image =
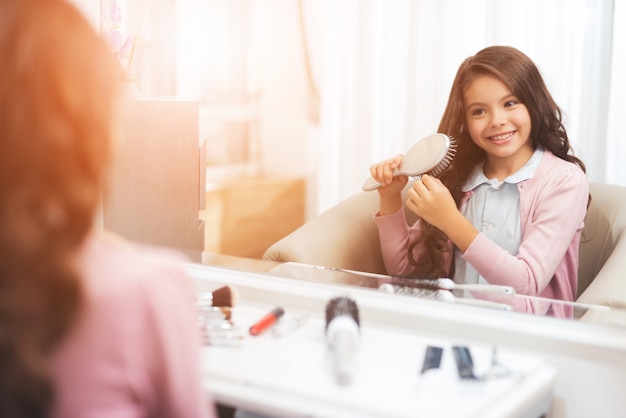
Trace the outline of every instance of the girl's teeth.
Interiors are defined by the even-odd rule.
[[[504,134],[506,135],[495,136],[497,137],[492,137],[493,140],[497,141],[506,139],[512,135],[510,134]]]

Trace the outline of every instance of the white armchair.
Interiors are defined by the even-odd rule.
[[[312,219],[293,232],[269,247],[264,254],[263,259],[281,262],[295,262],[386,274],[381,256],[377,228],[372,217],[378,207],[378,194],[374,192],[359,192]],[[578,301],[587,303],[626,308],[626,187],[595,182],[590,183],[592,201],[586,217],[580,249]],[[415,215],[407,209],[407,217],[409,222],[415,219]]]
[[[590,187],[592,201],[585,219],[585,225],[581,240],[579,270],[578,301],[588,303],[626,308],[626,187],[609,184],[591,182]]]

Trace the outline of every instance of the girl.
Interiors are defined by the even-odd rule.
[[[456,138],[457,152],[450,166],[439,178],[424,175],[408,189],[406,206],[418,215],[416,223],[409,227],[404,219],[402,192],[408,180],[406,176],[391,177],[402,159],[400,155],[371,166],[371,176],[384,185],[378,189],[380,209],[376,216],[384,262],[389,274],[422,277],[453,277],[457,283],[486,283],[512,286],[520,294],[574,302],[577,292],[577,276],[579,244],[589,198],[589,188],[583,162],[574,156],[561,118],[561,112],[551,96],[536,66],[527,56],[512,47],[492,46],[482,50],[462,63],[455,78],[438,131]],[[516,310],[567,316],[572,311],[558,304],[548,306],[525,299],[517,301]]]
[[[93,227],[106,177],[113,133],[120,69],[111,52],[75,7],[62,0],[0,0],[0,158],[0,415],[4,417],[133,417],[215,417],[211,398],[206,397],[201,384],[199,357],[200,343],[193,312],[193,288],[180,263],[182,257],[164,249],[151,248],[104,236]]]

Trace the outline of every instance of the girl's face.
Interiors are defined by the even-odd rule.
[[[531,120],[528,110],[503,82],[493,76],[483,75],[477,77],[464,92],[464,107],[467,129],[473,141],[487,153],[487,159],[483,169],[488,178],[496,177],[501,180],[520,169],[529,159],[533,152],[532,144],[529,138],[531,127]]]

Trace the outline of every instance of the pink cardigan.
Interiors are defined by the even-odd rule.
[[[193,312],[193,298],[191,282],[185,275],[179,262],[184,259],[173,252],[101,237],[90,237],[79,254],[79,268],[84,278],[85,306],[72,331],[55,351],[50,359],[56,390],[56,401],[52,417],[96,418],[183,417],[188,418],[215,417],[212,397],[205,394],[201,386],[200,343]]]
[[[518,294],[537,296],[566,301],[574,301],[577,293],[577,276],[580,240],[587,208],[589,185],[584,172],[577,165],[564,161],[546,150],[534,177],[518,184],[520,196],[522,240],[518,254],[512,255],[480,233],[461,257],[468,262],[490,283],[513,286]],[[409,227],[405,219],[404,210],[391,215],[375,217],[378,227],[384,263],[389,275],[417,275],[421,273],[408,260],[408,244],[420,235],[421,220]],[[527,300],[521,300],[522,306],[516,306],[515,310],[534,312],[545,311],[545,305],[534,304]],[[559,305],[552,305],[550,313],[556,316],[568,316],[571,310]],[[414,255],[418,258],[424,251],[424,247],[418,247]],[[448,273],[451,265],[453,251],[448,252]],[[471,191],[464,200],[471,198]]]

